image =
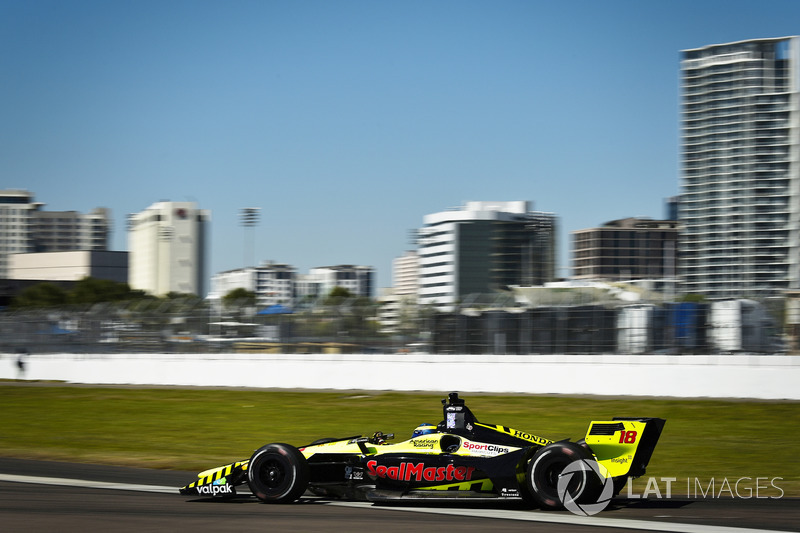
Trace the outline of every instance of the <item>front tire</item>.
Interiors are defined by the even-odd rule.
[[[309,469],[306,459],[299,450],[287,444],[276,443],[267,445],[255,451],[250,460],[247,470],[248,485],[253,494],[261,501],[267,503],[290,503],[298,499],[307,489],[309,481]]]
[[[593,460],[592,455],[585,448],[571,442],[556,442],[541,448],[533,457],[528,466],[526,474],[526,488],[534,501],[541,509],[559,510],[564,508],[564,503],[558,493],[558,483],[560,475],[566,467],[575,461],[582,460]],[[602,489],[602,482],[592,470],[582,470],[573,473],[566,490],[570,499],[578,503],[583,503],[597,497]]]

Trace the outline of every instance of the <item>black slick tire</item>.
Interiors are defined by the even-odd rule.
[[[248,485],[252,493],[261,501],[267,503],[290,503],[295,501],[306,491],[309,481],[309,469],[306,459],[297,448],[280,442],[266,445],[255,451],[251,457],[247,470]]]
[[[577,444],[569,442],[555,442],[538,450],[529,463],[526,472],[526,488],[530,497],[539,508],[549,510],[559,510],[565,508],[562,499],[558,493],[558,485],[559,477],[564,469],[575,461],[593,459],[591,453],[583,447]],[[571,474],[567,490],[571,499],[579,503],[585,502],[597,497],[602,489],[602,481],[590,470],[582,470]]]

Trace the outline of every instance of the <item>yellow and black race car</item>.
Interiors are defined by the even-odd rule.
[[[287,503],[295,501],[308,491],[313,495],[380,502],[414,498],[439,499],[465,498],[520,498],[534,506],[549,509],[562,509],[566,502],[589,503],[607,500],[620,491],[627,480],[644,474],[665,422],[659,418],[615,418],[610,421],[591,421],[585,438],[573,443],[568,440],[554,441],[505,426],[479,422],[456,392],[443,401],[444,420],[437,425],[421,425],[409,440],[393,444],[387,442],[394,437],[378,432],[372,436],[322,439],[298,448],[284,443],[268,444],[255,451],[249,459],[201,472],[196,480],[179,490],[181,494],[220,497],[234,497],[238,487],[246,486],[261,501],[269,503]]]

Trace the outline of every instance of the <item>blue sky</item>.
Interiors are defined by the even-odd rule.
[[[627,216],[663,217],[664,199],[679,192],[678,147],[679,50],[716,43],[800,34],[800,1],[547,2],[521,1],[356,1],[0,0],[0,188],[28,188],[50,210],[88,210],[109,206],[114,216],[113,250],[126,250],[125,217],[161,200],[192,201],[211,211],[210,270],[216,272],[267,259],[294,264],[302,273],[311,267],[344,263],[374,265],[380,287],[391,284],[391,260],[410,248],[408,231],[422,225],[422,216],[474,200],[531,200],[535,209],[559,215],[562,276],[568,273],[569,232]],[[252,206],[262,208],[261,221],[250,236],[239,224],[239,209]]]

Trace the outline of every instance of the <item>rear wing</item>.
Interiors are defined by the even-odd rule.
[[[625,475],[632,477],[638,477],[644,474],[651,458],[666,421],[660,418],[640,418],[616,417],[609,421],[592,421],[585,437],[586,444],[590,447],[598,462],[607,469],[609,478]]]

